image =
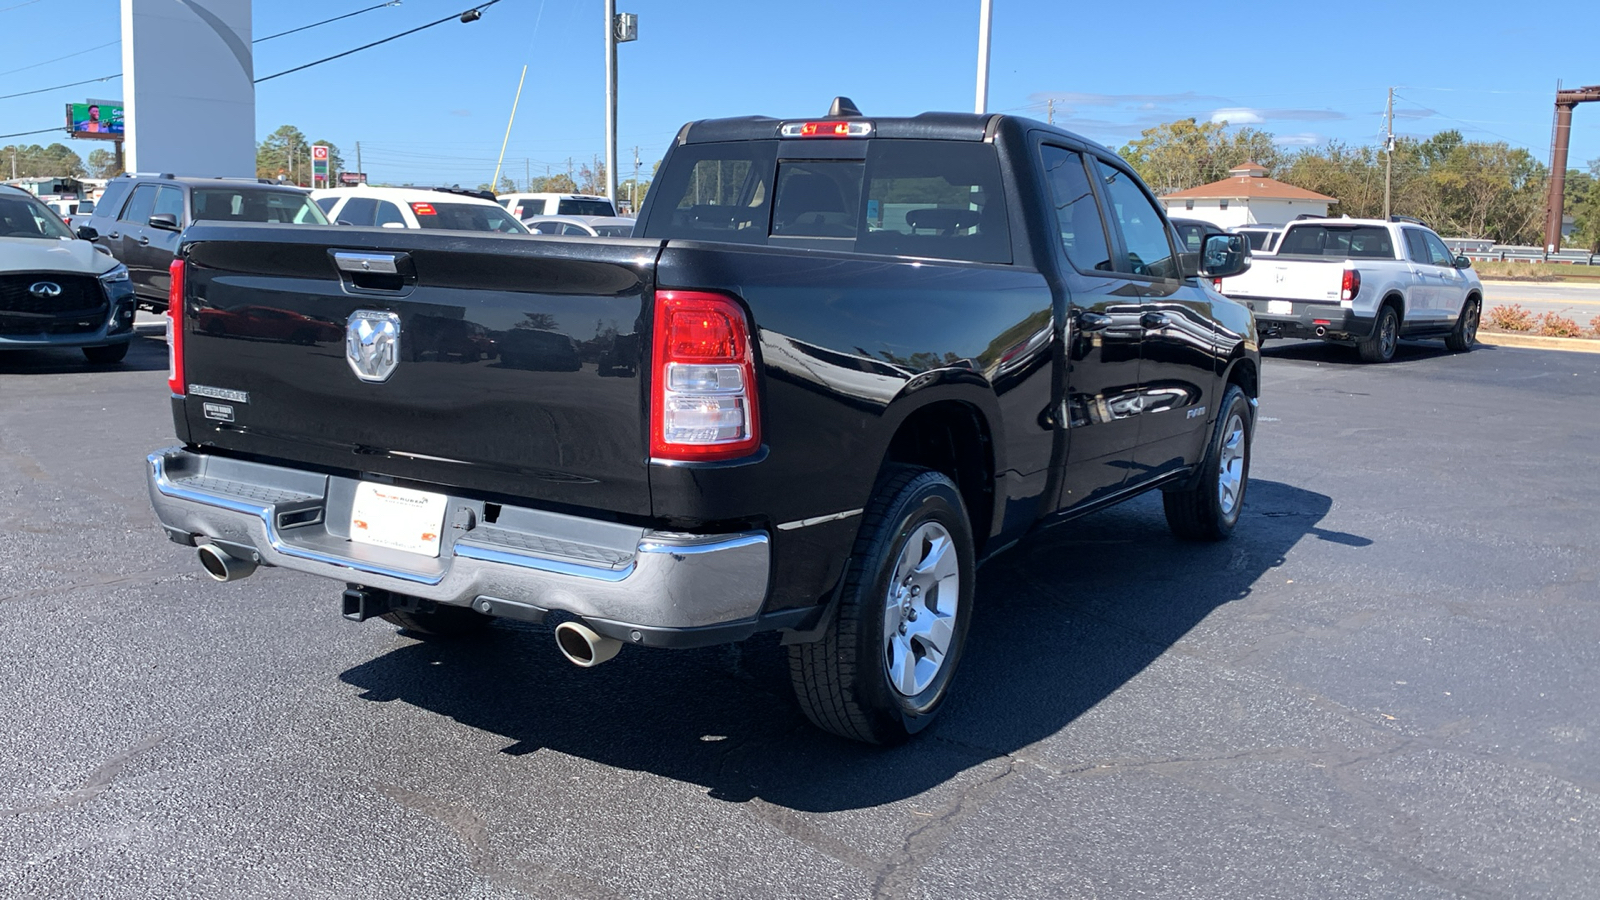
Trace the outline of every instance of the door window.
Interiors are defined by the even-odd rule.
[[[1422,232],[1416,229],[1407,228],[1402,230],[1407,250],[1408,257],[1411,261],[1423,264],[1431,264],[1431,258]]]
[[[1177,270],[1169,230],[1153,203],[1130,174],[1096,159],[1096,165],[1111,207],[1109,221],[1122,235],[1126,258],[1118,261],[1118,269],[1132,274],[1158,278],[1176,278]]]
[[[98,209],[101,214],[109,214],[115,216],[123,202],[127,198],[130,182],[126,181],[113,181],[107,185],[98,203]]]
[[[130,200],[120,219],[131,223],[144,224],[152,213],[156,198],[157,190],[157,185],[151,184],[141,184],[136,187]]]
[[[373,226],[378,201],[372,198],[364,197],[354,197],[349,199],[338,215],[339,220],[357,226]]]
[[[180,188],[169,186],[161,186],[157,193],[152,210],[151,215],[160,214],[172,215],[180,225],[184,222],[183,196]]]
[[[1115,270],[1109,249],[1103,220],[1081,154],[1053,146],[1044,146],[1042,150],[1042,157],[1053,205],[1056,211],[1058,233],[1068,260],[1079,271],[1111,273]]]
[[[1424,231],[1423,235],[1431,258],[1432,264],[1448,268],[1454,268],[1454,256],[1440,238],[1433,234]]]
[[[386,201],[378,201],[374,225],[381,226],[388,224],[399,224],[403,226],[405,222],[400,210],[396,204]]]

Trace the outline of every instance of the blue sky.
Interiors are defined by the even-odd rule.
[[[1182,117],[1224,117],[1273,132],[1285,145],[1377,142],[1387,87],[1397,86],[1396,132],[1421,136],[1456,127],[1473,139],[1508,141],[1547,162],[1556,79],[1570,86],[1600,83],[1600,3],[1562,3],[1558,22],[1502,3],[1374,4],[1336,15],[1325,5],[1259,4],[1260,13],[1241,5],[1147,2],[1134,6],[995,0],[989,109],[1045,118],[1045,100],[1055,97],[1057,123],[1118,148],[1145,127]],[[501,0],[473,24],[451,23],[258,87],[258,138],[285,123],[338,145],[353,169],[357,140],[373,180],[476,184],[491,179],[522,65],[530,65],[504,168],[514,178],[562,170],[604,153],[601,0]],[[849,95],[870,115],[905,115],[931,109],[973,108],[978,0],[815,0],[802,4],[723,0],[618,0],[618,10],[639,14],[640,41],[620,46],[619,175],[629,176],[635,145],[647,171],[687,119],[734,115],[817,116],[836,94]],[[0,95],[119,72],[119,0],[0,0]],[[477,0],[405,0],[399,5],[256,46],[256,76],[266,75],[458,12]],[[0,135],[54,126],[67,100],[120,97],[119,81],[0,101]],[[256,38],[371,5],[381,0],[254,0]],[[1600,104],[1579,107],[1574,119],[1572,165],[1600,158]],[[57,140],[50,133],[0,142]],[[101,144],[72,142],[83,156]]]

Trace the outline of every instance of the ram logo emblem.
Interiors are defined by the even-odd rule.
[[[350,315],[347,321],[346,354],[349,365],[359,379],[366,382],[379,383],[386,381],[394,372],[400,358],[400,318],[396,312],[357,310]]]

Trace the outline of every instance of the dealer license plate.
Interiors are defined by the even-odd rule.
[[[1293,305],[1291,301],[1277,300],[1272,300],[1268,302],[1268,313],[1276,315],[1289,315],[1293,313]]]
[[[351,541],[405,551],[437,558],[440,551],[440,536],[448,501],[445,495],[361,481],[357,487],[351,512],[350,531]]]

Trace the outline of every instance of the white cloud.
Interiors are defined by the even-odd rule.
[[[1212,123],[1226,123],[1231,125],[1252,124],[1259,124],[1265,121],[1264,117],[1256,110],[1248,108],[1222,108],[1214,111],[1209,118]]]
[[[1273,138],[1273,143],[1278,146],[1289,147],[1299,147],[1318,146],[1326,142],[1327,138],[1321,134],[1310,132],[1293,134],[1278,135]]]

